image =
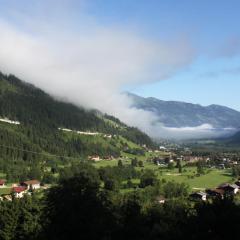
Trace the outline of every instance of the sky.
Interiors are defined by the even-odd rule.
[[[97,1],[95,4],[95,9],[91,11],[104,23],[113,22],[121,25],[122,23],[135,25],[141,28],[141,32],[153,38],[165,38],[170,40],[178,34],[183,35],[188,39],[195,48],[196,56],[191,65],[166,81],[161,81],[130,89],[137,94],[148,97],[153,96],[165,100],[177,100],[203,104],[203,105],[216,104],[222,104],[240,110],[240,102],[238,98],[238,91],[240,88],[240,39],[239,16],[240,2],[236,0],[224,1],[226,0],[204,0],[198,1],[184,0],[180,1],[176,0],[164,1],[159,0],[141,1],[129,1],[106,1],[107,5],[102,5],[103,1]]]
[[[0,29],[1,33],[0,44],[0,70],[6,73],[12,73],[27,81],[32,83],[54,96],[88,108],[96,108],[120,118],[124,122],[138,127],[150,134],[155,133],[156,129],[152,127],[152,123],[156,121],[156,116],[148,112],[140,112],[136,109],[130,109],[130,100],[120,94],[124,91],[129,91],[145,97],[154,97],[164,100],[174,100],[190,102],[204,105],[219,104],[240,110],[240,96],[237,92],[240,88],[240,39],[239,16],[240,2],[236,0],[203,0],[199,1],[185,0],[117,0],[20,0],[0,0]],[[159,124],[157,134],[167,134]]]

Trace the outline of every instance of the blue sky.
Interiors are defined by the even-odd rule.
[[[16,25],[18,29],[23,29],[22,23],[19,19],[19,15],[32,17],[37,21],[57,21],[65,27],[71,26],[71,31],[78,31],[83,22],[82,19],[90,18],[92,20],[86,22],[85,28],[91,28],[91,21],[97,22],[98,25],[109,28],[132,31],[142,38],[156,42],[161,41],[177,43],[178,39],[185,39],[192,48],[194,53],[189,63],[176,70],[175,73],[158,80],[156,76],[150,76],[144,84],[137,84],[131,83],[121,87],[125,90],[128,90],[146,97],[152,96],[165,100],[177,100],[197,103],[205,105],[214,104],[219,104],[228,106],[240,110],[240,97],[239,93],[240,87],[240,30],[239,26],[240,18],[239,13],[240,5],[240,1],[236,0],[203,0],[199,1],[185,0],[117,0],[54,1],[0,0],[1,7],[1,18]],[[71,24],[64,25],[66,22]],[[144,78],[148,78],[147,74]]]
[[[169,79],[151,84],[147,84],[140,87],[133,87],[129,90],[146,97],[152,96],[167,100],[177,100],[198,103],[205,105],[214,103],[226,105],[240,110],[240,97],[239,93],[240,87],[240,30],[239,26],[240,18],[239,14],[240,2],[232,0],[228,1],[210,0],[203,0],[199,1],[185,0],[180,1],[176,0],[164,1],[155,0],[145,1],[106,1],[111,4],[104,5],[102,1],[95,1],[95,8],[90,12],[99,16],[99,19],[105,23],[130,24],[140,26],[143,34],[147,34],[157,39],[162,38],[170,39],[179,33],[189,37],[197,52],[196,57],[191,65],[179,72],[174,76]]]
[[[111,23],[124,24],[130,24],[140,26],[143,34],[147,34],[155,38],[162,38],[170,39],[179,33],[186,35],[190,38],[197,51],[197,57],[189,68],[184,69],[179,73],[169,79],[152,84],[148,84],[140,87],[134,87],[130,89],[136,93],[145,96],[152,96],[167,100],[178,100],[198,103],[206,105],[214,103],[221,104],[236,108],[240,111],[240,59],[239,55],[240,35],[240,30],[239,26],[240,18],[239,13],[240,5],[240,1],[208,0],[195,1],[189,0],[175,0],[165,1],[157,0],[141,1],[137,0],[127,1],[105,1],[106,5],[100,0],[95,2],[94,7],[91,11],[92,14],[96,14],[100,20],[107,24]],[[235,49],[229,44],[237,38],[238,44]]]

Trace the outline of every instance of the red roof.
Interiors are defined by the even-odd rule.
[[[16,193],[20,193],[26,190],[26,187],[19,186],[17,187],[13,187],[13,192]]]
[[[7,180],[1,179],[0,180],[0,185],[4,185],[6,181]]]

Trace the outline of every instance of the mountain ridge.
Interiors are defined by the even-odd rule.
[[[126,93],[132,101],[132,107],[152,112],[159,118],[159,122],[163,123],[166,127],[175,127],[179,128],[184,127],[196,127],[205,124],[209,124],[216,128],[234,128],[238,129],[240,126],[240,112],[231,108],[224,106],[213,104],[207,106],[203,106],[199,104],[196,104],[178,101],[164,101],[153,97],[149,97],[145,98],[131,93]]]

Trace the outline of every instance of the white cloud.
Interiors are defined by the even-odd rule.
[[[177,129],[168,129],[160,124],[156,125],[157,119],[153,113],[148,112],[131,108],[131,101],[125,96],[120,94],[120,90],[126,85],[133,84],[139,84],[162,80],[175,73],[180,69],[190,63],[193,55],[192,50],[187,41],[177,39],[170,43],[155,41],[149,39],[141,36],[127,28],[125,30],[111,27],[102,27],[92,20],[89,29],[85,28],[89,23],[83,20],[77,24],[86,26],[75,31],[63,29],[55,23],[46,25],[39,25],[39,21],[31,26],[31,31],[25,31],[0,19],[0,29],[1,33],[0,44],[0,65],[1,71],[8,73],[12,73],[25,80],[32,83],[48,92],[56,97],[63,98],[80,106],[91,108],[95,108],[119,118],[126,123],[138,127],[152,136],[159,137],[174,136],[174,131],[179,135],[183,133]]]
[[[208,138],[217,138],[226,136],[234,134],[237,130],[238,129],[230,128],[225,128],[219,129],[215,128],[210,124],[206,124],[208,123],[193,127],[183,127],[177,128],[163,127],[163,130],[165,130],[170,138],[179,139],[189,139]]]

